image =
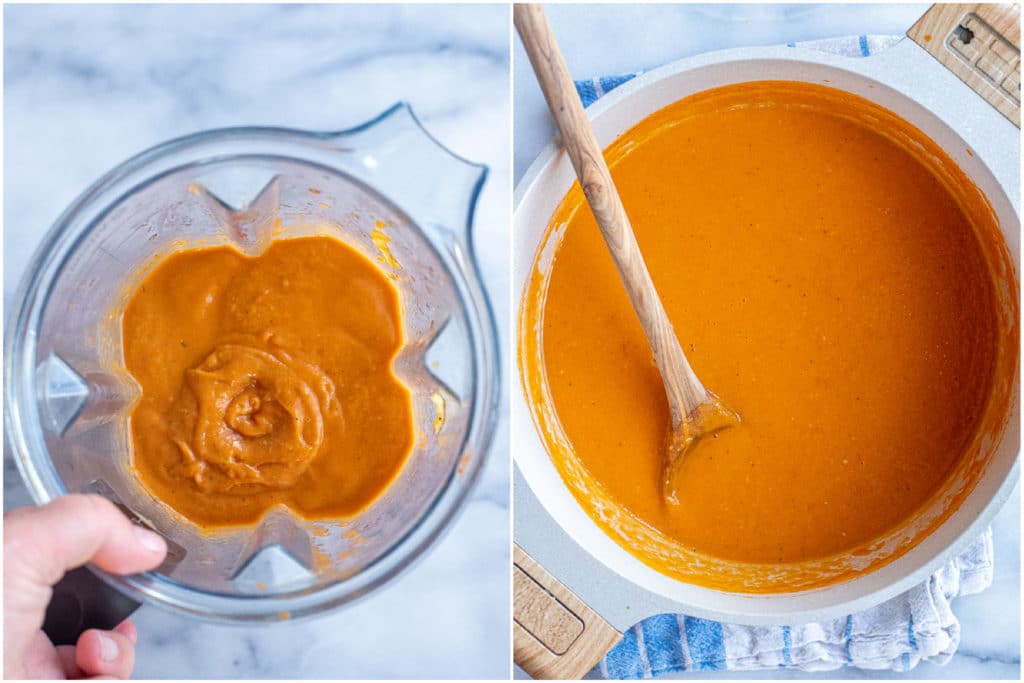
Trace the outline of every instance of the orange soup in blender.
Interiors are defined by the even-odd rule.
[[[255,524],[271,507],[282,504],[306,519],[349,517],[366,507],[390,484],[409,454],[414,440],[410,391],[392,372],[392,362],[403,342],[398,293],[383,272],[354,249],[327,235],[276,240],[261,255],[250,257],[229,246],[194,248],[171,254],[146,275],[132,293],[121,323],[126,367],[141,388],[141,396],[131,416],[132,466],[146,489],[201,528]]]

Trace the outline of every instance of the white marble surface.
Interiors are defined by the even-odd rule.
[[[4,305],[9,315],[19,279],[40,237],[66,205],[100,175],[133,154],[169,138],[207,128],[248,124],[334,130],[364,121],[400,99],[408,100],[429,130],[461,155],[488,164],[492,171],[478,210],[476,239],[506,353],[509,315],[507,234],[509,186],[508,7],[180,6],[9,6],[5,7]],[[362,603],[315,620],[262,628],[207,625],[145,606],[135,615],[140,634],[136,675],[141,678],[505,678],[509,671],[509,476],[507,419],[503,419],[482,480],[448,536],[408,573]],[[5,455],[4,507],[28,502],[18,474]]]
[[[794,6],[746,5],[548,6],[548,14],[575,79],[645,70],[676,59],[712,50],[757,45],[767,45],[855,34],[901,34],[927,9],[927,5],[804,5]],[[870,672],[850,669],[807,675],[781,670],[743,676],[728,673],[686,674],[684,678],[1015,678],[1020,678],[1020,487],[994,521],[996,566],[994,586],[981,594],[956,600],[954,610],[962,622],[962,640],[959,652],[945,668],[924,663],[910,673]],[[520,43],[514,40],[514,174],[517,181],[551,138],[554,129]]]

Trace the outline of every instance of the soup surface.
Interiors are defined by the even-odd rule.
[[[654,563],[637,534],[650,534],[691,553],[738,563],[796,563],[851,551],[899,526],[941,488],[977,435],[988,407],[1002,338],[997,289],[981,233],[999,234],[981,193],[970,207],[953,184],[961,172],[936,173],[909,142],[925,136],[872,104],[826,87],[784,82],[726,86],[679,102],[642,121],[605,151],[650,272],[680,341],[700,380],[742,416],[742,424],[701,443],[678,469],[676,506],[662,499],[661,480],[669,416],[664,390],[648,344],[582,193],[576,184],[553,216],[546,243],[555,244],[552,261],[538,264],[524,300],[522,357],[543,359],[538,373],[525,368],[527,394],[552,408],[557,428],[546,433],[554,462],[583,507],[605,528],[634,525],[611,535],[635,554],[672,574],[670,552]],[[533,329],[539,329],[540,348],[531,349]],[[949,159],[928,140],[923,149]]]
[[[282,503],[306,518],[338,518],[356,513],[373,501],[390,483],[409,454],[413,440],[410,392],[392,373],[392,361],[402,343],[398,294],[385,275],[365,257],[332,237],[322,236],[276,240],[258,257],[249,257],[228,246],[193,249],[172,254],[152,270],[133,292],[122,319],[123,345],[127,369],[143,389],[131,418],[134,470],[151,493],[200,526],[215,527],[256,523],[271,507]]]

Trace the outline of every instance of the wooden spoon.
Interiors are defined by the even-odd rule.
[[[663,471],[663,495],[667,502],[678,504],[674,480],[679,464],[700,439],[739,422],[741,416],[724,405],[718,397],[706,390],[689,365],[649,274],[625,210],[547,19],[540,5],[514,4],[514,22],[583,190],[651,347],[663,381],[671,414],[671,428],[667,438],[666,466]]]

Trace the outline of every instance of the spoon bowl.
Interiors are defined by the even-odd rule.
[[[677,425],[673,423],[666,440],[666,464],[663,470],[663,483],[662,492],[665,502],[674,505],[679,505],[676,484],[678,472],[688,453],[692,452],[702,440],[716,435],[721,431],[738,425],[741,421],[740,414],[726,406],[717,396],[710,392],[706,392],[706,399],[702,402]]]

